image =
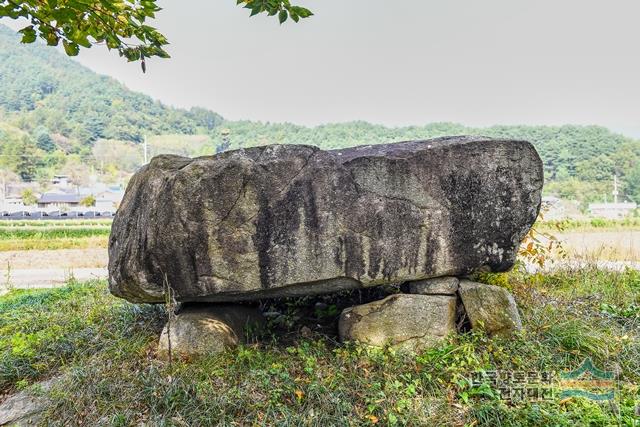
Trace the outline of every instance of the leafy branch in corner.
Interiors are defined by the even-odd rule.
[[[537,264],[541,269],[545,264],[554,253],[562,259],[566,259],[568,255],[560,240],[555,235],[550,232],[540,231],[534,224],[525,237],[520,247],[518,254],[527,261],[533,264]],[[555,223],[554,227],[556,231],[560,232],[564,231],[563,227],[561,223]],[[543,221],[543,212],[539,213],[538,221]]]
[[[245,5],[243,7],[251,10],[250,17],[261,13],[265,13],[270,16],[278,15],[278,19],[281,25],[290,17],[293,21],[298,22],[302,18],[307,18],[313,15],[311,11],[303,7],[292,5],[290,4],[289,0],[237,0],[237,5]]]
[[[157,0],[0,0],[0,18],[7,17],[14,19],[23,18],[31,23],[20,30],[23,43],[34,43],[39,37],[52,47],[62,44],[67,55],[77,56],[81,48],[89,48],[94,45],[106,45],[109,50],[117,50],[120,56],[130,61],[140,61],[143,72],[146,71],[146,59],[154,57],[170,58],[164,47],[169,44],[167,38],[155,28],[147,24],[147,19],[153,19],[161,9],[157,4]],[[281,25],[289,18],[296,22],[313,15],[308,9],[290,4],[290,0],[237,0],[237,4],[251,10],[251,16],[264,13],[270,16],[277,15]]]

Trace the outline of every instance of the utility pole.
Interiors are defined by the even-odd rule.
[[[619,195],[618,189],[618,185],[617,176],[618,175],[614,174],[614,189],[612,193],[614,197],[614,203],[617,204],[618,202],[618,193]]]

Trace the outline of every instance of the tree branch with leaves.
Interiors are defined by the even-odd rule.
[[[30,23],[20,30],[23,43],[34,43],[39,37],[52,47],[62,44],[67,55],[76,56],[82,48],[89,48],[94,45],[105,45],[110,50],[117,50],[120,56],[130,61],[141,61],[142,71],[146,70],[146,58],[158,57],[165,58],[170,57],[165,48],[168,43],[167,38],[152,26],[148,25],[147,21],[154,18],[161,9],[157,4],[157,0],[0,0],[0,18],[7,17],[14,19],[24,18]],[[295,22],[313,15],[310,11],[303,7],[292,5],[289,0],[237,0],[237,4],[250,10],[250,16],[261,14],[276,16],[281,24],[289,18]]]

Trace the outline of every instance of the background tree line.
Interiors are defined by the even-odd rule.
[[[585,204],[610,194],[613,174],[617,174],[622,183],[624,195],[640,203],[640,142],[597,126],[496,126],[485,128],[472,128],[453,123],[435,123],[427,125],[389,128],[364,122],[329,124],[310,128],[287,123],[262,123],[246,121],[226,121],[219,114],[202,108],[182,109],[171,108],[145,95],[133,92],[113,79],[98,75],[54,50],[38,44],[19,45],[19,36],[9,29],[0,25],[0,168],[14,172],[24,181],[47,181],[55,172],[75,175],[79,181],[91,174],[101,174],[106,181],[120,182],[143,163],[142,140],[148,135],[149,155],[172,153],[189,156],[212,154],[222,146],[232,149],[272,143],[293,143],[314,145],[325,149],[463,134],[522,139],[533,142],[544,161],[547,194],[555,194],[566,199],[576,199]]]

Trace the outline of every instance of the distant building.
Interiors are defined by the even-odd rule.
[[[592,216],[608,219],[620,219],[624,218],[637,208],[637,204],[632,202],[619,202],[618,197],[619,193],[617,176],[614,175],[614,189],[612,193],[614,197],[614,203],[593,203],[589,204],[589,211]]]
[[[571,218],[578,219],[585,216],[580,210],[579,202],[574,200],[564,200],[552,195],[542,197],[541,208],[540,214],[543,220],[548,221],[557,221]]]
[[[589,204],[589,211],[592,216],[607,219],[622,219],[629,215],[633,210],[637,208],[637,204],[630,202],[620,202],[616,203],[595,203]]]
[[[28,184],[22,183],[7,183],[2,190],[5,190],[0,192],[1,197],[0,200],[0,211],[11,213],[21,211],[28,210],[24,204],[22,198],[22,194],[26,189],[30,188]]]
[[[70,186],[70,180],[69,176],[65,175],[54,175],[53,179],[52,177],[51,183],[55,186],[61,187],[65,188]]]
[[[103,212],[115,212],[117,208],[122,200],[124,196],[124,192],[120,189],[109,189],[109,190],[98,193],[95,196],[96,200],[95,205],[95,210]]]
[[[48,208],[54,208],[58,210],[62,210],[74,208],[79,206],[81,201],[84,197],[80,195],[76,194],[52,193],[43,193],[38,200],[38,207],[47,209]]]
[[[541,211],[544,215],[544,219],[549,220],[561,219],[565,217],[564,207],[562,205],[561,201],[558,197],[554,196],[543,196],[541,203]]]
[[[8,197],[4,198],[2,202],[2,206],[0,206],[0,210],[10,212],[14,212],[21,211],[25,210],[25,206],[21,197],[14,196],[16,197]]]

